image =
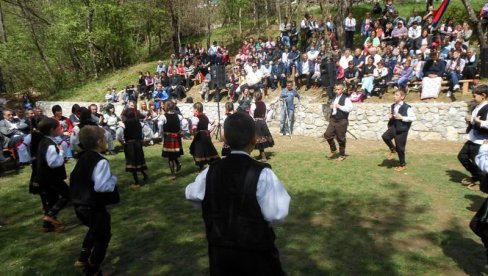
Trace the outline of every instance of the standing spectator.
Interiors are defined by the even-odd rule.
[[[357,85],[359,81],[359,70],[354,66],[354,62],[352,60],[348,62],[348,66],[347,67],[344,71],[344,80],[346,87],[347,91],[356,91]]]
[[[482,26],[483,32],[487,32],[486,31],[488,27],[488,3],[485,3],[481,10],[480,11],[480,17],[482,22]]]
[[[280,133],[283,135],[287,135],[288,132],[291,135],[293,133],[294,115],[295,106],[294,99],[296,98],[300,101],[300,96],[297,91],[293,87],[293,82],[288,80],[286,88],[283,89],[280,96],[283,104],[282,104],[280,120]]]
[[[345,48],[347,48],[352,49],[354,45],[354,35],[356,28],[356,20],[353,16],[351,12],[350,11],[344,22],[345,30],[346,34],[345,43]]]
[[[331,159],[337,157],[337,161],[342,161],[346,159],[345,151],[346,145],[346,136],[348,124],[348,117],[353,108],[352,102],[350,100],[344,93],[344,86],[341,84],[337,84],[334,89],[336,96],[332,102],[330,106],[331,110],[331,114],[328,126],[324,134],[324,138],[326,139],[329,144],[331,153],[327,156]],[[339,152],[337,152],[337,148],[334,139],[337,139],[339,146]]]

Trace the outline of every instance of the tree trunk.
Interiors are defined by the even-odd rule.
[[[241,38],[243,34],[242,31],[242,7],[239,7],[239,32]]]
[[[0,2],[0,43],[6,43],[7,41],[7,36],[5,28],[4,19],[3,10],[1,4],[1,0]]]
[[[254,0],[253,3],[253,21],[254,25],[252,26],[256,27],[257,25],[257,7],[256,0]]]
[[[171,19],[171,26],[173,31],[172,36],[172,42],[174,50],[174,52],[177,56],[179,48],[179,19],[174,8],[172,0],[169,0],[165,1],[169,10]]]
[[[208,8],[207,17],[207,28],[206,37],[207,49],[209,49],[211,44],[211,22],[212,8],[210,4],[210,1],[207,1]]]
[[[483,30],[482,27],[481,22],[478,18],[473,8],[470,0],[462,0],[463,3],[467,11],[469,16],[469,20],[471,21],[473,28],[474,33],[476,36],[478,40],[480,47],[480,49],[487,48],[488,46],[487,38],[485,34],[482,30]]]
[[[163,48],[162,37],[161,28],[159,25],[158,30],[158,35],[157,33],[158,39],[158,46],[160,53],[163,53]]]
[[[34,26],[35,24],[27,13],[25,6],[25,2],[18,0],[18,6],[19,6],[24,17],[27,21],[28,25],[34,45],[36,48],[41,59],[45,69],[48,74],[49,77],[54,84],[55,79],[54,75],[50,67],[46,57],[43,49],[41,46]]]
[[[267,28],[269,25],[268,17],[269,15],[269,10],[268,8],[269,0],[264,0],[265,6],[265,23]]]
[[[337,8],[337,12],[334,18],[334,22],[336,23],[337,33],[337,40],[339,44],[340,45],[344,45],[345,39],[344,19],[346,16],[347,7],[348,3],[347,0],[336,0],[335,3]]]
[[[4,80],[2,70],[0,66],[0,93],[5,93],[7,92],[6,85],[5,81]]]
[[[94,10],[93,8],[90,4],[90,0],[83,0],[84,4],[85,5],[87,9],[86,22],[86,28],[88,43],[88,47],[90,55],[92,66],[94,71],[94,75],[95,79],[98,79],[99,75],[98,76],[99,70],[97,63],[94,45],[92,33],[92,26],[94,14]]]
[[[280,25],[282,21],[281,13],[280,0],[276,0],[275,2],[276,6],[277,18],[278,25]]]

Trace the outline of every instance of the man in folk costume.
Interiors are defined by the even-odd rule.
[[[349,113],[353,110],[353,106],[351,101],[344,93],[344,86],[341,84],[337,84],[334,89],[336,96],[332,102],[330,107],[332,111],[330,117],[329,124],[324,134],[324,138],[326,139],[329,144],[331,152],[328,156],[328,158],[333,158],[338,157],[337,160],[342,162],[346,157],[345,153],[346,141],[346,136],[348,124],[348,119]],[[334,139],[337,139],[339,146],[339,152],[337,152],[337,148]]]
[[[410,105],[409,105],[404,102],[405,94],[405,90],[400,89],[394,93],[394,102],[391,106],[391,111],[388,125],[388,129],[382,136],[383,140],[390,149],[387,159],[392,160],[395,153],[398,153],[400,162],[399,166],[395,168],[395,171],[401,172],[406,169],[405,154],[405,148],[408,134],[411,124],[416,118]],[[395,143],[393,144],[392,139]]]
[[[488,95],[488,85],[479,85],[474,89],[473,94],[474,101],[477,105],[474,109],[471,114],[466,115],[465,119],[468,124],[467,132],[468,134],[468,140],[461,149],[458,155],[458,159],[466,170],[470,172],[471,176],[462,180],[461,183],[471,189],[476,190],[480,189],[478,182],[480,181],[481,172],[475,163],[475,158],[481,146],[485,140],[488,140],[488,103],[487,99]]]

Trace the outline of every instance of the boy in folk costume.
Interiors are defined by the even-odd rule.
[[[475,103],[477,104],[471,114],[466,115],[465,119],[468,125],[467,130],[468,136],[468,140],[461,149],[458,155],[458,159],[465,169],[470,172],[471,176],[462,180],[461,183],[471,189],[476,190],[480,189],[479,183],[481,176],[481,171],[475,163],[475,158],[481,146],[485,140],[488,140],[488,100],[487,102],[488,94],[488,85],[478,85],[473,91],[473,98]]]
[[[209,121],[208,117],[203,113],[203,107],[202,103],[198,102],[193,105],[194,113],[194,117],[191,119],[192,123],[192,133],[194,134],[194,138],[190,146],[190,153],[193,157],[195,161],[195,164],[199,167],[199,171],[202,171],[204,165],[209,163],[220,158],[211,140],[211,134],[208,129]]]
[[[234,113],[234,106],[232,102],[227,102],[225,105],[225,112],[221,125],[223,126],[225,123],[226,118]],[[231,152],[231,150],[228,144],[224,141],[222,147],[221,155],[224,157],[228,156]]]
[[[79,158],[70,176],[70,186],[71,196],[76,215],[84,225],[89,227],[82,244],[82,248],[78,260],[74,263],[75,267],[83,267],[85,275],[102,275],[101,264],[105,256],[111,236],[111,220],[110,215],[106,209],[106,205],[115,204],[119,202],[119,195],[116,187],[117,177],[111,174],[109,162],[100,153],[107,151],[107,143],[105,135],[105,130],[99,127],[87,125],[79,133],[80,142],[84,150],[79,154]]]
[[[181,130],[181,126],[180,117],[175,111],[175,104],[171,101],[167,101],[164,105],[165,114],[161,116],[162,124],[164,135],[162,157],[168,158],[168,161],[172,176],[171,177],[172,180],[176,179],[176,172],[181,171],[181,164],[179,158],[183,153],[182,142],[180,134]]]
[[[411,106],[405,103],[404,100],[406,94],[404,89],[399,89],[393,94],[394,102],[391,106],[391,110],[388,125],[388,129],[382,136],[383,140],[390,149],[387,159],[392,161],[395,153],[398,153],[400,164],[394,170],[398,172],[402,171],[406,169],[405,154],[405,148],[408,134],[411,124],[416,118]],[[395,144],[391,141],[394,140]]]
[[[256,161],[249,155],[256,145],[255,121],[247,114],[238,112],[228,117],[224,125],[224,138],[232,150],[229,156],[213,163],[196,177],[195,181],[187,186],[185,193],[187,199],[201,204],[208,245],[210,275],[284,275],[279,257],[279,253],[274,243],[275,235],[271,224],[282,222],[287,215],[290,201],[290,197],[281,182],[271,169],[270,165]]]
[[[334,89],[336,95],[330,106],[331,110],[331,114],[328,126],[324,134],[324,138],[326,139],[329,144],[331,152],[327,157],[331,159],[337,157],[337,161],[343,161],[346,157],[345,153],[346,141],[346,136],[348,124],[348,119],[349,113],[353,110],[353,106],[351,100],[344,93],[344,86],[341,84],[337,84]],[[337,148],[334,139],[337,139],[339,146],[339,152],[337,152]]]
[[[38,127],[39,131],[44,135],[38,146],[37,155],[37,171],[35,175],[36,181],[39,185],[40,191],[46,196],[45,209],[43,220],[43,229],[45,232],[60,231],[64,228],[63,223],[57,219],[57,215],[65,206],[69,200],[69,189],[64,180],[67,178],[64,162],[64,152],[62,147],[57,145],[54,138],[61,134],[58,123],[55,119],[49,118],[45,118],[40,121]]]

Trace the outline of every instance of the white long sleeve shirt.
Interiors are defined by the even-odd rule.
[[[353,109],[353,105],[349,97],[346,97],[345,101],[343,106],[339,106],[338,109],[344,112],[350,113]],[[337,108],[335,108],[335,105],[340,103],[339,102],[341,95],[337,96],[336,96],[333,102],[333,106],[334,106],[332,110],[332,115],[336,115],[337,111]]]
[[[402,121],[405,122],[412,122],[416,120],[416,117],[411,107],[410,106],[407,110],[407,116],[402,116]],[[395,116],[398,114],[400,107],[405,103],[402,101],[399,103],[395,104],[393,112],[393,116]]]
[[[56,168],[62,166],[64,163],[64,151],[61,149],[59,150],[59,154],[56,150],[56,146],[53,145],[49,145],[47,150],[46,152],[46,156],[45,156],[47,163],[50,168]],[[50,139],[54,142],[56,143],[53,139],[52,137],[47,137]]]
[[[469,122],[473,125],[475,124],[474,119],[475,118],[478,116],[478,112],[482,109],[481,108],[487,104],[488,104],[488,102],[485,101],[477,105],[475,109],[472,111],[471,122]],[[484,140],[479,138],[475,136],[474,129],[471,129],[468,134],[468,140],[476,144],[483,144]],[[488,121],[482,121],[480,125],[481,128],[488,129]]]
[[[92,175],[92,179],[95,183],[94,188],[95,192],[110,192],[114,191],[117,180],[116,176],[111,174],[109,163],[106,159],[103,159],[98,162],[93,171]]]
[[[290,201],[291,199],[283,184],[270,168],[264,168],[261,172],[258,181],[256,193],[257,200],[264,218],[267,221],[273,224],[282,222],[288,214]],[[206,176],[209,168],[207,168],[199,174],[193,183],[191,183],[186,187],[185,194],[186,199],[195,202],[201,203],[204,199],[206,186]],[[232,151],[231,154],[241,154],[250,155],[242,151]]]

